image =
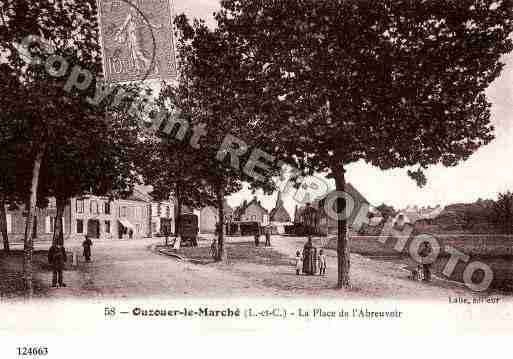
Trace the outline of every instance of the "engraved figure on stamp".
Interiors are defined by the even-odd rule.
[[[142,15],[134,8],[130,8],[126,18],[122,25],[117,30],[115,37],[115,41],[122,44],[125,44],[128,49],[129,55],[137,70],[141,70],[140,64],[143,63],[143,70],[147,70],[151,65],[151,61],[145,54],[142,34],[140,31],[141,27],[145,26],[149,26],[154,29],[158,30],[162,28],[162,25],[157,25],[153,24],[149,21],[144,19]],[[158,72],[157,67],[154,71]]]

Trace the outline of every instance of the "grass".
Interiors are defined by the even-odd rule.
[[[0,252],[0,297],[18,297],[22,295],[24,290],[23,275],[23,251],[16,250],[12,250],[8,256],[4,251]],[[50,270],[47,261],[47,251],[34,251],[33,258],[33,263],[34,273]],[[46,287],[36,278],[34,280],[34,290],[36,295],[44,293]]]
[[[503,258],[513,257],[513,237],[509,236],[493,235],[445,235],[433,235],[441,246],[441,256],[449,256],[445,249],[448,246],[455,248],[464,253],[472,257],[489,258]],[[397,252],[394,248],[398,240],[389,236],[384,244],[380,242],[380,237],[376,236],[356,236],[351,238],[351,248],[352,252],[364,255],[375,256],[407,256],[413,237],[407,240],[402,252]],[[326,247],[332,249],[336,249],[336,238],[332,238]]]
[[[257,264],[274,266],[281,265],[292,265],[292,260],[286,256],[270,248],[261,247],[255,247],[254,242],[241,242],[237,243],[231,243],[225,244],[228,255],[228,263],[233,264],[244,262],[245,263]],[[190,247],[182,248],[176,252],[179,255],[203,264],[213,263],[214,262],[211,256],[209,246],[203,246],[201,247],[192,248]]]
[[[441,251],[437,260],[433,265],[434,270],[439,276],[447,265],[450,255],[445,248],[450,247],[454,248],[470,257],[469,262],[478,261],[485,263],[492,269],[494,277],[491,287],[509,292],[513,291],[513,237],[501,235],[457,235],[435,234],[434,236],[439,244]],[[398,240],[389,236],[384,244],[380,242],[378,236],[356,236],[351,238],[351,252],[377,259],[390,260],[411,266],[417,266],[410,256],[409,251],[413,238],[409,238],[405,243],[404,248],[401,252],[397,252],[394,248]],[[463,273],[466,267],[465,263],[460,261],[449,279],[459,282],[463,282]],[[336,249],[337,242],[336,238],[332,238],[326,247],[330,249]]]

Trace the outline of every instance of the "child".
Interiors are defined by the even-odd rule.
[[[298,250],[296,253],[296,275],[300,275],[300,271],[302,270],[303,262],[301,254],[302,253]]]
[[[210,253],[213,259],[217,259],[218,255],[218,248],[217,241],[214,237],[212,244],[211,245]]]
[[[326,257],[322,249],[319,252],[318,258],[319,268],[319,274],[321,275],[325,275],[326,271]]]

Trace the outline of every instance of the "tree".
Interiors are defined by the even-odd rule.
[[[500,60],[502,55],[512,50],[512,1],[482,1],[464,0],[455,2],[425,1],[294,0],[278,1],[223,0],[218,19],[222,30],[230,34],[245,55],[243,68],[250,68],[240,76],[254,79],[247,92],[259,92],[252,100],[260,104],[259,111],[264,124],[262,131],[279,134],[282,157],[295,162],[298,168],[322,172],[329,171],[340,193],[345,187],[347,165],[361,160],[383,169],[419,166],[407,173],[422,186],[426,181],[423,170],[434,164],[455,166],[493,139],[493,128],[490,124],[490,105],[483,91],[498,77],[504,65]],[[346,234],[345,215],[338,215],[338,287],[350,287],[350,249]],[[346,208],[344,199],[338,199],[337,213],[344,214]]]
[[[140,111],[130,110],[139,99],[140,88],[135,85],[118,86],[126,94],[121,101],[116,101],[114,97],[118,90],[113,91],[100,105],[93,107],[82,105],[89,119],[76,126],[70,126],[67,131],[55,137],[49,145],[43,162],[44,166],[41,174],[40,185],[45,188],[45,194],[56,198],[56,210],[55,227],[53,233],[53,242],[63,244],[63,235],[62,218],[66,204],[72,197],[88,193],[118,197],[131,192],[135,184],[139,182],[139,157],[145,157],[138,147],[140,143],[139,136],[143,129],[139,119]]]
[[[0,162],[2,170],[0,174],[0,230],[3,240],[4,253],[9,253],[10,249],[7,227],[6,210],[6,205],[16,197],[16,192],[17,188],[16,183],[16,168],[21,168],[21,163],[17,161],[16,155],[17,145],[15,140],[16,136],[16,110],[6,101],[8,96],[3,96],[0,100],[0,106],[3,110],[0,114]],[[9,88],[17,88],[12,84],[16,84],[16,79],[7,65],[1,63],[0,68],[0,91],[3,93],[9,93]]]
[[[393,206],[389,206],[383,203],[379,206],[375,208],[379,211],[378,212],[382,217],[383,218],[381,222],[384,223],[385,223],[391,218],[395,217],[395,216],[397,213]]]
[[[150,133],[145,137],[141,148],[145,155],[141,157],[140,169],[145,183],[153,186],[152,196],[159,200],[167,200],[171,194],[176,201],[175,220],[175,234],[179,234],[179,221],[183,206],[195,208],[213,204],[213,196],[205,187],[205,181],[202,177],[202,168],[201,163],[203,159],[201,153],[191,144],[195,132],[190,130],[188,122],[177,123],[178,126],[172,125],[168,120],[172,119],[177,108],[181,107],[175,88],[168,84],[163,84],[161,90],[149,117],[157,123],[156,133]]]
[[[248,182],[254,188],[262,188],[266,193],[274,190],[274,183],[271,178],[263,176],[255,170],[257,160],[251,155],[259,152],[248,151],[250,142],[256,149],[264,144],[258,142],[265,137],[252,124],[252,120],[247,117],[248,105],[240,95],[245,93],[241,89],[248,85],[248,81],[241,81],[243,54],[232,42],[232,38],[219,29],[210,30],[203,22],[198,21],[190,22],[185,15],[180,15],[174,21],[181,36],[178,42],[179,76],[177,90],[177,108],[181,111],[181,115],[194,127],[201,126],[206,130],[198,143],[200,159],[196,165],[201,167],[201,177],[215,194],[219,220],[217,261],[227,258],[224,246],[224,208],[225,196],[240,190],[243,182]],[[233,149],[233,145],[237,146],[241,156],[237,158],[227,156]],[[242,160],[247,164],[242,168]]]
[[[495,203],[493,208],[494,216],[494,222],[501,226],[504,232],[508,234],[513,234],[513,193],[509,191],[505,193],[499,193],[498,199]]]
[[[65,75],[77,75],[81,78],[101,74],[101,63],[98,39],[97,14],[96,0],[79,1],[68,0],[53,2],[40,0],[30,1],[9,0],[2,5],[1,13],[0,52],[5,58],[5,65],[15,82],[9,84],[6,101],[17,115],[17,127],[23,129],[16,138],[16,145],[25,147],[26,159],[31,162],[31,170],[27,176],[15,178],[25,186],[20,192],[27,193],[28,214],[26,222],[24,245],[24,280],[27,296],[33,296],[32,282],[33,228],[35,211],[38,201],[38,193],[46,189],[39,186],[43,161],[51,154],[47,151],[68,133],[76,134],[81,129],[95,128],[97,117],[90,114],[97,111],[86,99],[90,93],[82,93],[75,87],[68,88],[68,79]],[[63,62],[51,62],[57,57],[64,59],[67,64],[74,64],[68,68]],[[81,139],[86,141],[91,132],[84,131]],[[64,69],[65,74],[56,75]]]

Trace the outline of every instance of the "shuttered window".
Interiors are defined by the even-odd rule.
[[[7,224],[7,231],[8,233],[12,233],[12,218],[11,214],[7,214],[6,216]]]
[[[53,233],[53,229],[54,221],[52,217],[48,216],[46,216],[45,219],[45,233]]]

